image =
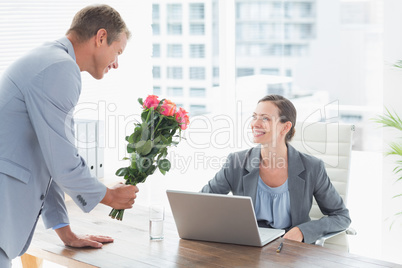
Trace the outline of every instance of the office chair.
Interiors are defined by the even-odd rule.
[[[350,166],[352,139],[355,127],[349,124],[330,123],[318,122],[297,122],[295,127],[296,131],[295,135],[290,143],[295,148],[299,151],[305,153],[312,155],[324,161],[327,173],[333,185],[341,196],[347,207]],[[318,239],[315,244],[321,246],[345,251],[349,251],[349,247],[347,235],[355,235],[356,231],[352,228],[335,233],[328,234]],[[324,216],[321,212],[314,198],[312,207],[309,214],[311,219],[315,220]]]

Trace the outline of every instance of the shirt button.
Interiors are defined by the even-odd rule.
[[[44,200],[45,197],[43,193],[40,197],[40,200]]]

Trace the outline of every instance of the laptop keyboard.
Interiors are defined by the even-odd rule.
[[[271,230],[268,228],[258,228],[261,240],[262,241],[264,241],[270,239],[272,236],[273,235],[272,230]]]

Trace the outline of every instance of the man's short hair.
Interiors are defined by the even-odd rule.
[[[74,17],[71,25],[69,29],[66,34],[74,32],[79,42],[83,42],[88,40],[97,34],[100,29],[105,29],[107,32],[107,42],[110,46],[114,41],[118,40],[121,33],[125,33],[128,39],[130,38],[131,34],[127,27],[125,23],[118,12],[110,6],[106,5],[92,5],[84,8],[79,11]]]

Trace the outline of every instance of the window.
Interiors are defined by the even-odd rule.
[[[313,8],[313,7],[312,3],[304,2],[300,2],[302,3],[298,3],[299,12],[299,16],[303,18],[314,17]]]
[[[279,69],[277,68],[262,68],[261,70],[261,74],[268,75],[279,75],[280,73],[279,74]]]
[[[237,68],[237,77],[248,76],[253,75],[254,73],[254,69],[252,68]]]
[[[284,94],[285,92],[284,87],[280,84],[274,84],[272,85],[268,85],[267,92],[267,94],[286,95]]]
[[[204,88],[190,88],[190,97],[206,97],[206,89]]]
[[[153,52],[152,57],[157,58],[161,57],[160,56],[160,44],[153,44]]]
[[[204,80],[205,78],[205,68],[203,67],[190,67],[189,71],[190,75],[190,79],[193,80]]]
[[[192,20],[200,20],[204,19],[204,4],[202,3],[190,3],[189,8],[189,19]]]
[[[153,23],[152,26],[152,34],[155,35],[160,35],[160,25],[155,23]]]
[[[183,88],[181,87],[168,87],[167,89],[167,93],[168,95],[173,97],[178,96],[183,96]]]
[[[162,91],[160,86],[153,86],[153,94],[158,96],[162,94]]]
[[[204,35],[205,33],[205,27],[203,23],[190,23],[190,35]]]
[[[159,20],[160,16],[159,4],[153,4],[152,7],[152,19],[155,20]]]
[[[168,23],[167,26],[167,33],[170,35],[181,35],[182,33],[182,24],[180,23]]]
[[[190,58],[205,58],[205,45],[203,44],[190,44]]]
[[[181,58],[182,56],[182,45],[180,44],[168,44],[167,47],[167,56],[171,58]]]
[[[153,66],[152,72],[153,74],[153,78],[156,79],[161,78],[161,71],[159,66]]]
[[[180,4],[167,4],[167,19],[170,20],[181,20],[182,18],[182,5]]]
[[[219,77],[219,67],[213,67],[213,77],[215,78]]]
[[[167,67],[167,78],[172,79],[182,79],[182,67]]]
[[[190,115],[195,116],[193,115],[205,114],[206,112],[206,105],[204,105],[192,104],[191,106],[190,104],[190,109],[189,111]]]

